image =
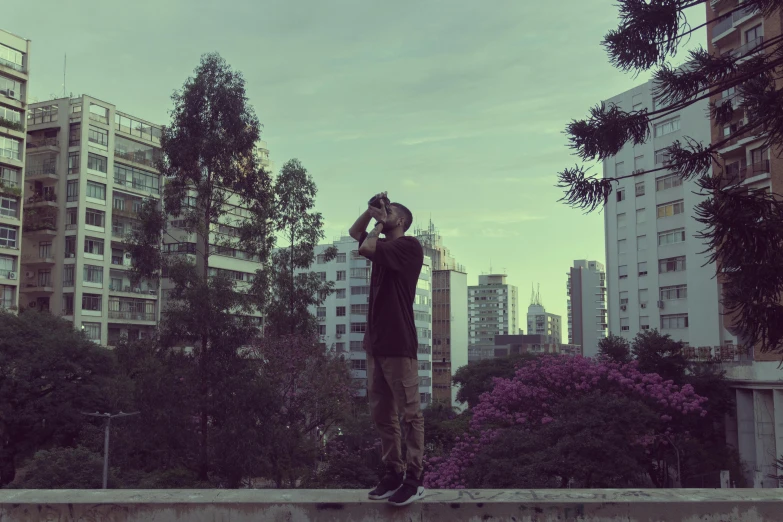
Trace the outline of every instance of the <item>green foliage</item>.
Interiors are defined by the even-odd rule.
[[[24,127],[21,122],[14,122],[5,118],[0,117],[0,127],[4,127],[20,132],[24,132]]]
[[[31,455],[38,449],[55,445],[73,445],[85,418],[80,411],[104,411],[108,404],[107,391],[116,369],[110,352],[86,339],[82,333],[74,331],[72,324],[45,312],[26,311],[18,315],[0,311],[0,486],[10,483],[15,478],[15,470],[20,458]]]
[[[458,369],[453,378],[454,383],[460,385],[456,400],[461,403],[467,403],[470,408],[477,404],[481,395],[494,387],[493,379],[497,377],[502,378],[511,378],[514,374],[518,365],[534,358],[533,354],[522,354],[524,355],[501,358],[488,359],[469,364]]]
[[[425,453],[428,457],[439,456],[448,453],[454,445],[457,439],[469,429],[470,410],[460,414],[442,404],[434,404],[423,410],[425,441]]]
[[[664,335],[660,334],[657,329],[640,331],[632,341],[632,352],[639,366],[639,370],[644,373],[656,373],[666,380],[672,380],[676,383],[682,383],[689,362],[683,354],[684,343],[672,339],[668,334]]]
[[[38,451],[13,482],[6,487],[10,489],[101,489],[103,480],[103,456],[84,447],[78,446],[74,448],[61,447]],[[116,488],[119,484],[116,469],[110,467],[107,483],[108,488]]]
[[[632,360],[630,345],[623,337],[612,334],[610,335],[600,340],[598,344],[598,350],[599,356],[607,358],[612,361],[620,363],[626,363]]]
[[[0,181],[0,194],[8,195],[15,197],[20,197],[22,193],[22,189],[19,187],[13,187],[5,185]]]
[[[322,213],[313,211],[317,188],[312,178],[298,159],[292,159],[283,166],[274,184],[275,204],[275,228],[285,241],[285,245],[275,252],[267,274],[262,281],[268,282],[272,290],[266,308],[266,331],[277,336],[298,333],[316,332],[317,324],[308,307],[322,304],[328,294],[332,291],[334,283],[319,280],[318,274],[309,271],[297,274],[296,270],[308,270],[315,261],[315,248],[324,237]],[[336,248],[330,247],[323,253],[325,262],[331,261],[337,254]]]

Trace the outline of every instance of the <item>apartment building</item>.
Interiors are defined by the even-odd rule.
[[[28,88],[30,65],[30,41],[0,29],[0,309],[16,309],[19,305],[20,272],[22,245],[22,226],[24,195],[26,132]]]
[[[334,281],[336,290],[328,296],[322,305],[311,309],[318,319],[320,340],[327,347],[342,355],[349,361],[353,378],[361,381],[359,396],[366,396],[367,382],[367,360],[362,341],[367,328],[371,266],[370,261],[358,254],[358,242],[349,236],[344,236],[330,243],[316,246],[316,262],[306,271],[317,272],[323,281]],[[432,403],[432,315],[433,311],[432,292],[432,261],[426,255],[416,290],[414,306],[414,316],[418,339],[419,388],[422,408]],[[327,262],[323,254],[331,245],[338,249],[337,257]]]
[[[591,260],[575,260],[573,266],[569,269],[567,284],[568,344],[582,346],[582,354],[587,357],[595,357],[598,353],[598,344],[606,335],[607,328],[606,281],[605,267],[602,263]]]
[[[674,173],[660,171],[621,180],[612,193],[605,208],[605,237],[609,332],[631,339],[640,331],[656,328],[675,339],[696,346],[734,343],[735,337],[722,326],[718,282],[714,279],[715,267],[708,264],[703,241],[695,237],[703,227],[695,220],[694,208],[704,199],[694,181],[684,181]],[[706,144],[710,139],[707,100],[702,100],[655,124],[649,142],[636,146],[627,143],[616,156],[606,159],[603,164],[604,177],[615,177],[664,166],[669,159],[663,150],[675,141],[687,136]],[[652,96],[652,81],[607,100],[625,111],[658,108]]]
[[[464,267],[456,262],[444,245],[437,228],[430,222],[426,229],[415,228],[414,234],[421,242],[424,252],[432,261],[432,341],[433,403],[442,404],[449,408],[461,407],[455,402],[459,387],[453,384],[452,379],[457,370],[468,363],[467,273]]]
[[[518,288],[507,283],[507,274],[481,274],[477,285],[468,287],[469,353],[478,351],[480,346],[494,345],[495,336],[513,334],[518,333]]]
[[[47,310],[71,320],[91,339],[103,345],[113,345],[122,335],[141,339],[154,329],[159,318],[159,287],[154,281],[143,281],[133,284],[128,275],[131,259],[125,248],[125,237],[138,223],[137,214],[144,198],[160,198],[161,180],[154,164],[160,154],[161,127],[136,117],[120,112],[110,103],[86,95],[31,104],[27,116],[27,138],[22,260],[20,270],[20,306],[33,309]]]
[[[562,343],[562,317],[556,314],[547,312],[542,302],[540,294],[540,290],[531,288],[531,299],[527,314],[527,323],[528,335],[544,335],[552,338],[554,343],[558,344]]]
[[[783,386],[780,379],[779,354],[762,354],[750,346],[743,346],[735,353],[719,346],[699,347],[700,356],[707,355],[720,358],[726,371],[726,376],[735,390],[736,411],[727,425],[727,441],[736,447],[747,472],[746,479],[750,486],[760,488],[780,488],[780,482],[769,476],[779,474],[774,462],[783,454]],[[727,126],[718,126],[714,120],[708,122],[708,134],[714,143],[729,138],[719,151],[722,159],[725,175],[733,178],[748,190],[759,189],[779,193],[783,184],[783,164],[780,147],[772,151],[763,147],[761,135],[731,137],[737,128],[746,123],[746,114],[741,105],[742,99],[736,88],[730,88],[712,97],[711,101],[719,105],[730,101],[734,109],[734,119]],[[708,50],[711,54],[722,55],[729,53],[741,61],[762,52],[770,53],[772,49],[760,47],[766,42],[780,37],[783,26],[783,14],[779,9],[770,17],[765,17],[752,7],[742,8],[742,2],[737,0],[712,0],[706,3],[707,20],[718,18],[717,22],[708,26]],[[723,330],[732,331],[732,316],[723,316]],[[779,79],[776,88],[783,86]],[[739,345],[746,345],[740,338]],[[717,282],[723,282],[720,274]]]

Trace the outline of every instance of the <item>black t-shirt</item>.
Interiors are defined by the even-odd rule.
[[[402,236],[394,240],[378,239],[375,253],[368,257],[372,263],[369,301],[368,322],[364,345],[369,354],[381,356],[399,356],[417,359],[418,343],[413,307],[418,279],[423,265],[424,252],[421,245],[415,237]],[[360,247],[368,235],[366,231],[360,236],[359,243]]]

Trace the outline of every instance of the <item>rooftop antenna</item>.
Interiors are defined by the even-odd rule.
[[[64,53],[64,59],[63,80],[63,97],[66,97],[66,78],[67,58],[67,53]]]

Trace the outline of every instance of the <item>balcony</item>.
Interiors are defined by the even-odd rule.
[[[143,183],[139,181],[135,180],[129,180],[119,177],[115,176],[114,179],[115,184],[116,184],[131,188],[139,191],[148,192],[155,194],[159,194],[159,189],[154,187],[150,187]]]
[[[136,219],[138,218],[138,212],[133,209],[132,205],[127,205],[127,203],[125,208],[115,208],[117,207],[112,208],[112,214],[115,216],[121,216]]]
[[[115,157],[129,162],[145,166],[151,168],[156,169],[156,162],[159,158],[160,154],[155,154],[151,157],[147,156],[146,151],[126,151],[115,149]]]
[[[150,297],[157,298],[158,293],[157,289],[149,286],[141,287],[143,286],[132,287],[124,281],[122,285],[109,285],[109,290],[111,293],[128,294],[134,294],[146,297]]]
[[[25,132],[25,129],[21,121],[12,121],[5,118],[0,117],[0,127],[6,128],[21,134]],[[24,137],[23,135],[19,137]]]
[[[754,54],[759,47],[763,44],[764,38],[762,35],[754,39],[739,47],[722,53],[722,56],[729,55],[740,63],[743,59],[748,58]]]
[[[156,322],[156,314],[153,312],[125,311],[109,310],[108,317],[110,319],[126,321],[141,321]]]
[[[52,293],[55,291],[50,280],[46,282],[38,282],[26,283],[19,289],[21,293]]]
[[[59,141],[55,138],[45,138],[40,140],[32,141],[27,141],[26,146],[28,153],[51,152],[59,152]]]
[[[28,254],[22,256],[22,263],[25,267],[36,268],[50,266],[56,264],[56,259],[51,255],[44,257],[40,257],[37,255],[32,255]]]
[[[25,169],[25,177],[29,179],[38,179],[36,180],[49,179],[55,180],[59,179],[56,169],[56,165],[52,164],[41,166],[32,166]]]
[[[57,207],[41,207],[39,208],[25,208],[23,216],[23,231],[26,233],[33,233],[39,235],[43,235],[47,236],[56,235],[57,231]]]
[[[0,148],[0,158],[4,158],[17,161],[15,162],[21,162],[21,157],[20,153],[18,149],[8,148]]]
[[[13,180],[4,179],[0,179],[0,195],[3,195],[15,197],[20,197],[22,193],[21,187],[19,187],[17,182]]]
[[[27,198],[26,205],[34,207],[38,207],[47,206],[56,207],[57,196],[55,192],[44,192],[35,194]]]
[[[765,159],[761,161],[750,165],[743,165],[738,167],[736,164],[726,166],[725,173],[727,184],[741,183],[750,178],[770,173],[770,159]]]
[[[731,33],[741,20],[759,12],[754,6],[749,6],[727,15],[713,26],[712,35],[712,41],[714,42]]]

